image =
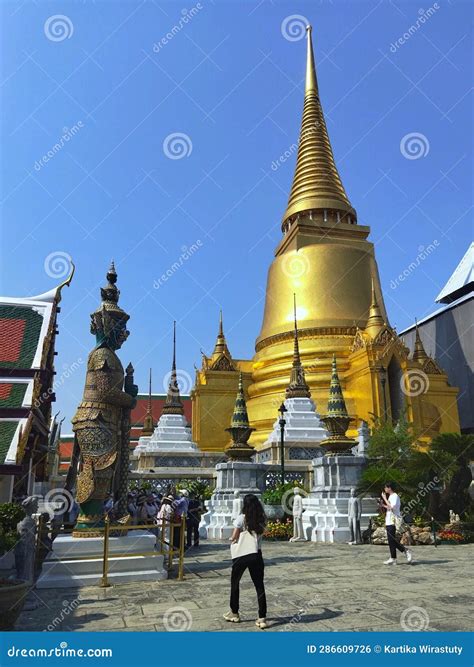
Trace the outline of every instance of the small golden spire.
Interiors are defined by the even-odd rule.
[[[179,387],[176,368],[176,320],[173,323],[173,351],[172,366],[169,383],[167,395],[164,406],[163,407],[162,414],[175,414],[184,415],[184,408],[181,400]]]
[[[376,296],[375,289],[375,284],[372,276],[371,283],[371,303],[369,311],[369,315],[365,329],[373,339],[385,324]]]
[[[420,336],[419,331],[417,320],[415,318],[415,341],[414,350],[413,354],[412,359],[422,364],[429,359],[429,357],[425,349]]]
[[[301,361],[299,349],[298,332],[296,309],[296,295],[294,292],[294,346],[293,361],[290,379],[290,383],[286,390],[285,398],[298,398],[302,397],[306,398],[310,398],[311,396],[308,384],[306,383],[304,371]]]
[[[345,191],[335,164],[334,158],[320,101],[312,45],[311,26],[307,26],[307,57],[304,105],[296,167],[291,191],[286,211],[283,217],[283,228],[288,218],[307,211],[320,211],[324,220],[348,222],[355,222],[357,217]]]
[[[226,348],[226,342],[223,329],[223,318],[222,309],[220,309],[218,334],[214,351],[214,353],[223,353]]]
[[[143,427],[141,433],[142,436],[151,436],[154,431],[154,422],[152,412],[152,400],[151,396],[152,392],[152,370],[150,367],[149,374],[149,388],[147,410],[146,415],[145,415]]]
[[[210,359],[210,370],[235,370],[235,367],[233,363],[231,354],[227,346],[223,328],[223,321],[222,310],[220,310],[219,325],[218,333],[214,350]]]

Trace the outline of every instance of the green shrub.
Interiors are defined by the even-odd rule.
[[[0,556],[11,550],[15,545],[18,539],[16,528],[18,523],[24,518],[25,513],[22,507],[14,503],[4,503],[0,505]]]

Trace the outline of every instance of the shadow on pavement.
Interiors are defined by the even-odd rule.
[[[301,616],[297,615],[282,617],[279,618],[275,621],[272,620],[268,623],[269,627],[274,627],[282,625],[284,626],[289,625],[296,625],[309,623],[331,619],[341,616],[345,612],[339,611],[334,611],[324,607],[322,612],[318,614],[307,614],[303,612]]]

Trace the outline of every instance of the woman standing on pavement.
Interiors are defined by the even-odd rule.
[[[233,562],[231,577],[230,611],[224,615],[225,620],[236,623],[240,622],[239,607],[239,585],[243,574],[247,568],[257,593],[258,607],[258,617],[256,621],[256,626],[262,629],[267,628],[266,619],[267,609],[264,582],[264,564],[261,547],[266,520],[263,508],[258,498],[253,494],[248,494],[244,497],[242,512],[234,522],[234,529],[231,539],[231,549]]]

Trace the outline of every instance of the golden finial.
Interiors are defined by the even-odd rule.
[[[419,333],[418,323],[415,317],[415,341],[414,350],[413,354],[412,359],[421,363],[425,362],[429,357],[425,349]]]
[[[384,319],[381,313],[379,305],[377,299],[375,289],[375,283],[373,277],[371,279],[371,303],[369,311],[369,315],[365,329],[374,339],[380,330],[385,324]]]
[[[148,398],[147,411],[145,416],[144,421],[143,427],[141,433],[142,436],[149,436],[153,434],[154,430],[154,422],[152,414],[152,397],[151,399],[152,391],[152,370],[150,367],[149,372],[149,387]]]
[[[315,67],[314,56],[312,42],[312,25],[306,26],[307,36],[307,59],[306,72],[305,91],[305,95],[309,92],[314,92],[318,95],[318,88]]]
[[[162,414],[177,414],[184,415],[184,408],[181,400],[176,368],[176,320],[173,323],[173,351],[172,366],[168,388],[167,396],[163,407]]]
[[[310,398],[311,396],[308,384],[306,383],[304,371],[301,361],[299,349],[297,317],[296,300],[296,293],[293,294],[294,318],[294,348],[292,368],[290,376],[290,382],[286,390],[285,398],[296,398],[301,397]]]
[[[357,217],[344,189],[335,163],[319,96],[312,42],[312,28],[307,26],[307,55],[304,104],[297,160],[292,187],[286,211],[282,221],[282,229],[289,218],[303,212],[319,212],[313,219],[329,222],[355,222]]]
[[[221,308],[219,318],[219,327],[215,347],[210,359],[210,368],[213,370],[235,370],[235,366],[233,362],[231,354],[227,346],[223,328],[223,317],[222,310]]]

